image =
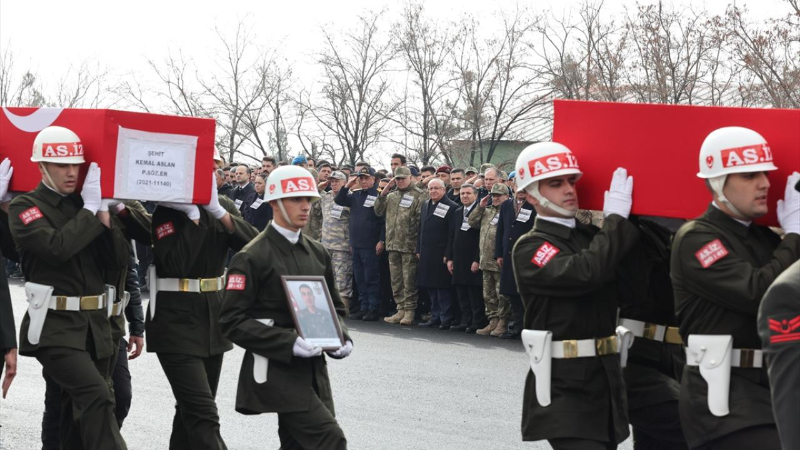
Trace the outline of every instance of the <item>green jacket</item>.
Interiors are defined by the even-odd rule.
[[[237,252],[259,233],[240,217],[234,203],[220,197],[220,204],[230,213],[236,228],[231,233],[217,220],[200,207],[200,219],[197,225],[182,212],[159,206],[153,214],[152,235],[154,259],[158,278],[184,278],[195,279],[219,277],[223,276],[229,248]],[[153,352],[177,353],[202,357],[218,354],[232,349],[231,343],[223,338],[218,321],[223,291],[201,293],[161,292],[157,294],[155,318],[148,311],[146,323],[147,350]]]
[[[293,346],[298,337],[281,280],[281,275],[315,275],[324,277],[334,305],[345,340],[351,340],[344,322],[345,308],[336,287],[331,257],[321,244],[302,235],[296,244],[292,244],[273,227],[269,227],[232,259],[228,272],[228,283],[220,316],[220,322],[226,337],[246,350],[240,373],[235,409],[242,414],[255,414],[269,412],[294,412],[307,411],[314,386],[323,402],[333,404],[325,357],[301,358],[293,357]],[[262,384],[255,383],[253,375],[253,352],[269,359],[267,381]],[[275,326],[267,326],[254,319],[273,319]],[[239,289],[231,289],[231,277],[237,277]]]
[[[386,217],[386,250],[407,253],[415,253],[419,230],[421,207],[425,200],[425,192],[413,184],[406,190],[397,189],[385,196],[379,195],[374,205],[375,215]]]
[[[322,197],[318,202],[321,206],[321,210],[323,218],[322,222],[321,241],[324,247],[330,251],[339,251],[350,252],[350,239],[349,232],[350,208],[338,205],[334,201],[335,193],[332,191],[321,193]]]
[[[105,270],[120,270],[127,265],[128,251],[120,229],[113,224],[111,229],[106,228],[95,215],[83,208],[83,202],[79,194],[62,196],[40,183],[35,190],[15,198],[11,203],[9,211],[11,233],[17,245],[23,270],[27,281],[55,287],[52,295],[75,296],[99,295],[105,292]],[[65,347],[86,350],[87,334],[91,335],[97,358],[101,359],[117,353],[116,342],[112,341],[111,328],[106,309],[92,311],[66,311],[48,310],[38,346],[30,344],[27,335],[30,321],[27,312],[23,319],[20,330],[20,354],[31,355],[40,347]]]
[[[500,205],[490,205],[484,208],[479,205],[469,215],[468,222],[471,228],[480,229],[480,239],[479,243],[480,253],[479,261],[480,269],[496,272],[500,272],[501,270],[494,257],[496,241],[497,224],[499,220]]]

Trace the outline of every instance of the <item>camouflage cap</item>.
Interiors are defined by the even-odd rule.
[[[493,164],[491,163],[485,163],[480,166],[480,174],[484,174],[487,169],[489,168],[493,168],[497,167]]]
[[[491,191],[491,195],[509,195],[509,191],[508,187],[504,184],[500,183],[495,183],[493,186]]]
[[[476,168],[470,166],[465,169],[465,173],[472,173],[477,174],[478,172]]]
[[[329,178],[331,178],[339,180],[347,180],[347,177],[343,172],[339,171],[335,171],[330,174]]]
[[[411,176],[412,175],[411,171],[408,167],[402,166],[400,166],[395,169],[394,173],[394,177],[397,178],[406,178]]]

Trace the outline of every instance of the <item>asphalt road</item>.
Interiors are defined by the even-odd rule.
[[[347,321],[355,344],[352,356],[340,361],[329,359],[329,369],[338,420],[352,449],[382,450],[427,449],[550,449],[546,442],[522,443],[520,435],[521,405],[527,359],[519,342],[466,334],[373,322]],[[133,405],[122,430],[129,449],[167,449],[174,408],[172,393],[154,354],[145,353],[130,364],[133,380]],[[40,448],[40,430],[44,391],[40,365],[34,358],[20,357],[18,374],[5,401],[0,399],[0,448],[18,450]],[[226,354],[217,398],[223,438],[231,450],[279,448],[276,414],[245,416],[235,412],[234,407],[237,380],[243,351],[237,348]],[[12,281],[11,292],[18,327],[27,306],[20,282]],[[619,448],[632,449],[629,440]]]

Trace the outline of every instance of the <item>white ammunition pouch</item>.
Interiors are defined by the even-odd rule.
[[[254,363],[253,364],[253,376],[256,383],[261,384],[265,383],[267,381],[268,367],[269,362],[268,358],[264,357],[253,352]],[[267,326],[274,326],[274,319],[254,319],[257,321]]]
[[[729,415],[729,396],[731,369],[732,335],[689,335],[686,351],[686,364],[692,366],[698,366],[701,375],[708,385],[708,407],[712,414],[719,417]]]
[[[112,317],[114,310],[114,303],[116,300],[116,287],[107,283],[105,286],[106,297],[106,301],[107,317]]]
[[[153,321],[156,308],[157,287],[157,283],[156,268],[153,264],[148,267],[148,275],[147,275],[149,290],[149,302],[148,306],[150,313],[150,317]]]
[[[535,376],[535,391],[538,403],[544,407],[549,406],[551,402],[552,332],[544,330],[526,330],[522,331],[521,338],[525,349],[529,356],[531,369]]]
[[[25,292],[29,304],[28,308],[29,322],[28,335],[27,337],[30,344],[34,345],[38,345],[43,327],[49,308],[50,299],[55,287],[29,282],[25,282]]]
[[[617,344],[620,357],[620,363],[622,368],[626,367],[628,352],[629,348],[632,346],[635,336],[633,332],[627,328],[621,325],[616,328],[616,332],[618,340]]]

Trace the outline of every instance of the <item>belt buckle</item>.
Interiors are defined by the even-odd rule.
[[[610,336],[602,339],[597,339],[595,343],[598,356],[612,354],[617,353],[617,336]]]
[[[574,358],[578,357],[578,349],[577,340],[565,340],[561,342],[563,343],[563,348],[564,358]]]
[[[652,340],[656,340],[657,331],[658,325],[650,323],[645,323],[644,326],[643,333],[643,337]]]
[[[99,309],[99,303],[100,305],[99,296],[91,296],[87,297],[80,297],[80,310],[95,310]]]
[[[739,368],[754,368],[755,353],[755,349],[739,349],[740,353],[740,359]]]
[[[190,279],[179,279],[178,282],[178,288],[179,292],[189,292],[189,289]]]
[[[67,297],[65,296],[56,296],[56,310],[66,310],[67,308]]]
[[[665,333],[665,337],[664,342],[671,344],[679,344],[677,345],[683,344],[682,338],[681,338],[678,327],[668,327]]]
[[[200,292],[215,292],[219,290],[219,278],[207,278],[205,279],[200,279]]]

